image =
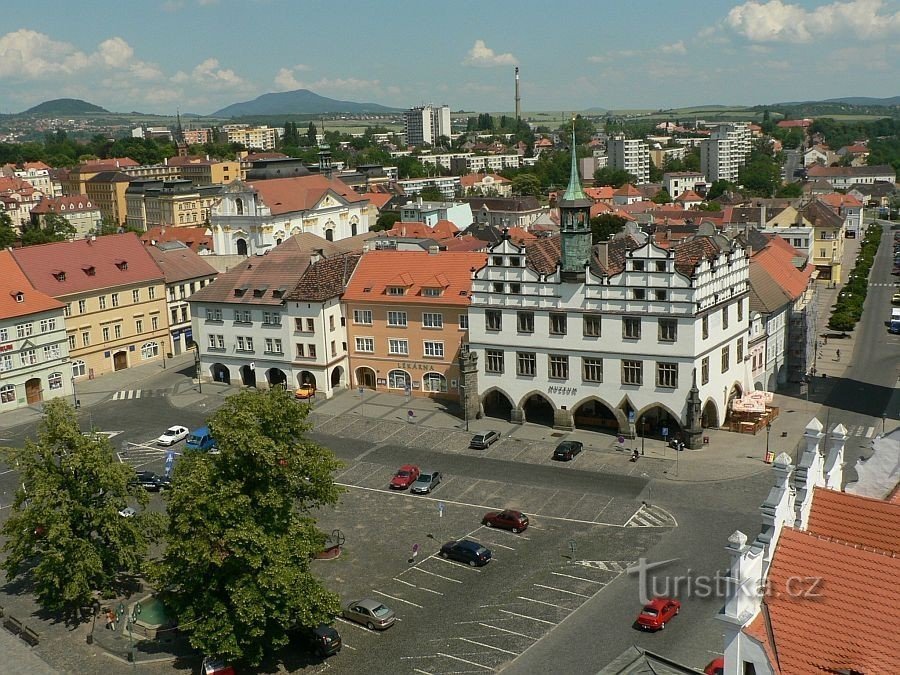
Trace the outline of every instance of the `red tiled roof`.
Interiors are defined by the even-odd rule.
[[[24,179],[19,178],[15,176],[2,176],[0,179],[0,191],[8,194],[17,193],[26,196],[30,196],[36,191],[34,187],[31,183]]]
[[[361,302],[450,305],[468,305],[471,288],[471,270],[484,267],[488,254],[444,251],[434,254],[422,251],[376,251],[367,251],[362,257],[344,294],[344,301]],[[422,288],[443,287],[442,295],[436,297],[422,295]],[[400,285],[406,287],[405,295],[388,295],[386,288]],[[402,279],[398,274],[403,271]]]
[[[626,183],[614,192],[614,196],[625,196],[632,197],[632,196],[639,197],[643,194],[633,185],[629,183]]]
[[[590,217],[592,218],[602,214],[609,213],[613,211],[613,207],[606,203],[602,202],[597,202],[592,204],[590,210]]]
[[[584,188],[585,194],[591,199],[596,201],[605,200],[611,200],[614,195],[614,189],[610,186],[602,186],[598,187]]]
[[[751,258],[751,265],[759,265],[772,278],[791,300],[795,300],[803,294],[808,286],[810,278],[814,269],[812,265],[805,265],[803,269],[798,269],[794,262],[801,254],[781,237],[776,235],[771,237],[767,246],[754,254]]]
[[[94,204],[87,195],[78,194],[59,197],[42,199],[35,207],[31,209],[32,213],[40,214],[45,213],[62,213],[92,211],[99,211],[99,207]]]
[[[518,245],[521,246],[537,239],[537,236],[521,227],[509,227],[507,232],[511,240]]]
[[[689,201],[694,202],[702,202],[704,198],[700,197],[695,191],[689,189],[681,193],[674,201],[680,203]]]
[[[828,194],[821,195],[817,198],[835,209],[846,207],[854,208],[863,206],[862,202],[851,195],[847,195],[839,193],[830,193]]]
[[[0,254],[0,317],[10,318],[62,308],[62,303],[34,288],[17,264],[8,250],[2,250]],[[23,300],[19,303],[16,298],[20,292]]]
[[[446,237],[453,236],[459,232],[459,228],[452,222],[448,220],[438,220],[431,229],[432,235],[438,237]]]
[[[94,159],[85,161],[77,167],[79,171],[98,171],[115,170],[124,167],[140,166],[138,162],[128,157],[122,157],[120,158]]]
[[[388,192],[383,193],[379,192],[365,192],[362,196],[370,201],[371,204],[375,205],[378,209],[382,209],[385,205],[394,195]]]
[[[163,280],[163,273],[134,233],[127,233],[23,247],[12,251],[12,255],[35,287],[47,294],[57,298],[75,293],[132,284]]]
[[[260,196],[273,215],[309,210],[315,207],[330,190],[347,202],[358,202],[365,201],[365,197],[357,193],[339,179],[317,174],[312,175],[254,181],[248,183]]]
[[[144,245],[151,245],[155,242],[164,242],[179,241],[185,244],[195,253],[214,250],[214,242],[210,229],[203,227],[195,227],[185,226],[181,227],[163,226],[156,226],[140,235],[140,239]]]
[[[450,237],[438,240],[438,245],[444,248],[448,251],[457,252],[468,252],[481,251],[487,248],[488,243],[471,235],[466,235],[459,237]]]
[[[162,271],[167,284],[176,283],[187,280],[215,276],[218,272],[185,244],[171,242],[173,243],[163,243],[162,248],[152,245],[145,248],[156,261]]]
[[[467,174],[460,177],[460,183],[462,187],[472,187],[477,184],[481,183],[486,176],[490,176],[496,184],[506,184],[511,183],[511,181],[498,174],[490,173],[484,174]]]
[[[49,170],[52,168],[50,166],[41,161],[36,161],[32,162],[25,162],[22,167],[26,170],[32,169],[37,170]]]
[[[397,221],[391,229],[385,232],[386,236],[419,238],[427,238],[432,236],[432,230],[428,225],[423,222],[413,221]]]
[[[782,120],[777,122],[777,126],[781,128],[806,128],[812,124],[812,120],[806,119],[800,120]]]
[[[821,488],[815,488],[808,523],[808,531],[837,541],[857,545],[861,547],[890,553],[900,558],[900,507],[887,501]]]

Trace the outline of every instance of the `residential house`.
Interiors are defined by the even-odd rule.
[[[518,227],[526,229],[534,222],[547,210],[536,198],[529,196],[521,196],[508,198],[472,197],[463,200],[471,206],[474,222],[491,225],[502,228],[507,227]]]
[[[851,145],[842,147],[837,150],[836,155],[841,163],[856,167],[861,166],[865,166],[870,152],[869,148],[864,143],[856,143]]]
[[[244,124],[231,124],[222,126],[222,131],[226,134],[228,143],[237,143],[247,148],[262,150],[274,150],[276,146],[279,131],[275,128],[264,126],[255,127]]]
[[[607,144],[608,167],[615,170],[622,170],[635,177],[635,182],[641,184],[649,181],[649,165],[650,161],[649,148],[646,142],[640,139],[628,139],[623,135],[617,135],[608,139]]]
[[[87,195],[72,195],[59,197],[42,199],[31,211],[31,223],[43,227],[47,214],[54,214],[62,217],[74,228],[76,237],[83,237],[91,233],[99,232],[102,225],[102,215],[99,208],[95,206]]]
[[[166,163],[177,168],[179,178],[190,181],[196,187],[214,185],[224,185],[241,178],[240,161],[210,159],[210,157],[185,156],[168,158]]]
[[[87,181],[100,173],[109,171],[116,172],[139,166],[139,162],[127,157],[115,158],[88,160],[77,166],[67,171],[64,175],[60,176],[63,194],[87,194]]]
[[[420,195],[421,192],[427,188],[434,188],[439,191],[444,199],[451,200],[455,198],[462,190],[460,176],[435,176],[431,177],[404,179],[396,181],[397,186],[403,190],[407,195],[414,196]]]
[[[644,201],[644,195],[634,185],[627,183],[615,190],[613,198],[613,203],[620,206],[633,204],[634,202]]]
[[[344,294],[343,301],[348,319],[348,336],[354,385],[370,389],[436,397],[457,398],[460,394],[461,376],[457,360],[462,346],[466,343],[472,271],[484,265],[486,256],[482,253],[443,252],[433,249],[427,252],[371,251],[364,254]]]
[[[835,162],[835,156],[833,151],[825,145],[818,144],[811,147],[803,153],[803,167],[809,167],[814,165],[829,166]]]
[[[128,233],[24,247],[12,251],[13,258],[35,288],[63,303],[69,351],[75,378],[92,377],[160,359],[164,356],[168,339],[168,317],[163,273],[135,234]]]
[[[499,175],[498,174],[468,174],[460,177],[460,183],[463,193],[467,195],[477,195],[504,197],[510,197],[512,193],[511,181]]]
[[[749,157],[751,149],[751,134],[747,123],[731,123],[717,126],[712,132],[709,139],[704,139],[700,144],[701,173],[708,178],[711,184],[721,179],[737,184],[739,177],[739,170],[746,162]]]
[[[131,182],[126,190],[127,223],[130,227],[142,230],[147,230],[160,226],[186,226],[209,225],[211,210],[218,200],[222,187],[218,185],[207,185],[198,187],[189,180],[180,179],[172,180],[138,179]]]
[[[100,211],[103,219],[116,226],[123,226],[126,222],[127,211],[126,198],[126,191],[132,178],[122,171],[103,171],[96,174],[86,181],[84,193],[90,198]]]
[[[0,250],[0,355],[0,413],[55,398],[73,395],[73,381],[67,343],[63,304],[35,288],[17,265],[10,252]]]
[[[471,205],[464,201],[436,202],[426,202],[418,198],[416,200],[405,204],[399,207],[400,220],[404,222],[418,222],[434,228],[439,221],[448,221],[460,229],[466,229],[473,221],[473,217]]]
[[[852,166],[848,167],[840,166],[836,167],[828,166],[813,166],[808,169],[808,176],[810,180],[822,179],[828,182],[834,190],[848,190],[855,184],[869,184],[881,181],[893,184],[896,182],[896,171],[890,165],[881,165],[879,166]]]
[[[705,195],[706,187],[706,178],[702,173],[696,172],[667,172],[663,174],[663,186],[672,197],[675,200],[681,193],[689,190],[695,192],[702,191]]]
[[[882,181],[864,184],[855,184],[850,187],[847,194],[855,197],[861,201],[865,206],[877,207],[881,211],[880,216],[884,217],[883,211],[890,206],[892,198],[897,193],[897,188],[895,184]]]
[[[29,182],[37,190],[46,197],[52,197],[57,196],[50,173],[51,167],[41,161],[24,162],[21,168],[15,168],[13,175]]]
[[[835,282],[841,282],[843,278],[843,268],[842,264],[844,245],[844,219],[827,204],[818,199],[814,199],[802,207],[799,212],[802,217],[813,226],[814,232],[812,262],[818,271],[820,279]]]
[[[170,343],[165,350],[174,355],[182,354],[190,349],[193,342],[192,321],[189,300],[193,294],[215,280],[218,272],[186,244],[180,241],[161,242],[145,247],[164,274],[168,314]]]
[[[31,222],[31,210],[40,202],[44,195],[26,180],[13,176],[0,176],[0,201],[3,205],[3,209],[10,217],[14,227],[20,229]]]
[[[829,206],[839,214],[844,220],[844,236],[854,238],[861,235],[863,223],[863,201],[852,195],[833,192],[828,194],[820,196],[818,199]]]
[[[155,227],[140,235],[141,242],[145,245],[156,245],[161,243],[178,241],[183,243],[200,256],[208,256],[214,253],[212,235],[211,230],[207,227],[186,227]]]

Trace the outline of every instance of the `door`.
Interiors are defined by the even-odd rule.
[[[127,369],[128,365],[127,352],[123,351],[119,351],[113,355],[114,363],[114,370],[117,371]]]
[[[32,404],[37,403],[42,401],[42,386],[40,378],[33,378],[28,380],[25,384],[27,403]]]

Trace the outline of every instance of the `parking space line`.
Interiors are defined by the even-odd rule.
[[[462,565],[444,558],[440,557],[435,557],[434,559],[461,569],[466,569],[473,572],[479,573],[483,570],[475,568],[469,565]]]
[[[394,577],[394,580],[405,585],[438,595],[443,596],[444,594],[442,593],[423,586],[419,586],[401,579],[398,577]]]
[[[532,620],[544,624],[556,626],[557,624],[551,621],[549,621],[514,612],[507,610],[501,609],[498,611],[508,614],[522,618]]]
[[[394,596],[382,592],[374,589],[372,592],[397,601],[414,606],[418,608],[423,608],[423,606],[413,602]]]
[[[566,607],[552,603],[547,602],[530,598],[523,596],[516,596],[520,599],[528,601],[561,609],[571,612],[571,608]]]
[[[518,656],[518,652],[511,651],[473,640],[466,638],[460,637],[455,639],[467,642],[472,644],[491,649],[511,655]]]
[[[526,540],[530,541],[530,538],[520,533],[514,533],[508,530],[500,528],[487,528],[494,532],[502,533],[512,537],[518,540],[519,539]]]
[[[380,465],[376,465],[375,469],[360,479],[359,478],[360,482],[367,480],[370,477],[376,473],[383,470],[385,468]]]
[[[587,493],[583,493],[581,496],[564,515],[566,516],[574,510],[578,505],[587,495]]]
[[[491,546],[495,546],[509,550],[513,551],[517,550],[513,547],[507,546],[500,544],[496,542],[491,542]]]
[[[494,668],[487,666],[465,659],[441,652],[437,652],[437,656],[442,656],[448,658],[475,666],[479,667],[485,670],[492,671],[494,670]]]
[[[427,671],[424,671],[420,669],[416,668],[414,668],[414,672],[419,673],[423,675],[433,675]]]
[[[558,576],[566,577],[587,582],[589,583],[605,585],[604,582],[584,578],[572,575],[556,572],[551,572],[551,574]]]
[[[376,631],[371,631],[366,627],[356,623],[348,620],[342,617],[338,616],[336,619],[344,624],[355,627],[367,633],[371,634],[380,635],[380,633]]]
[[[462,581],[449,577],[432,572],[421,568],[417,566],[408,569],[418,571],[447,580],[460,584],[462,584]]]
[[[567,590],[535,583],[534,586],[556,591],[584,598],[590,598],[591,596]]]
[[[495,626],[481,622],[476,622],[480,625],[487,628],[515,635],[526,638],[530,640],[535,641],[536,639],[526,634]]]

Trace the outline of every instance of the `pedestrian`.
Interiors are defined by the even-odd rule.
[[[837,350],[836,351],[836,360],[839,361],[840,361],[841,355],[841,353],[839,349]]]
[[[116,630],[116,614],[111,608],[107,610],[107,621],[106,625],[107,629]]]
[[[827,345],[827,336],[824,336],[823,339],[823,346]]]

